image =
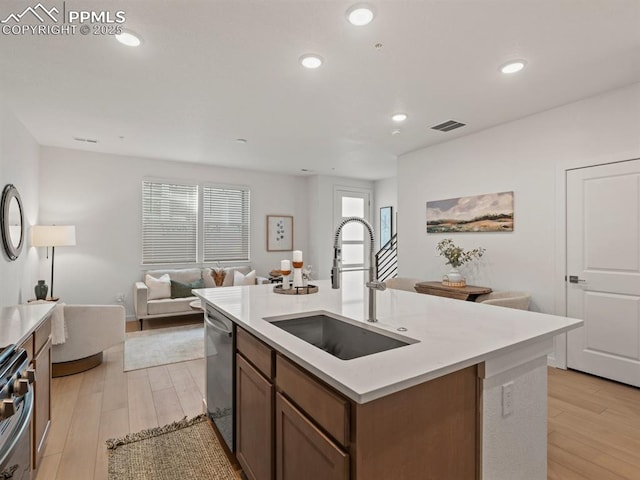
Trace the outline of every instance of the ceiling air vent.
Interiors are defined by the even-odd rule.
[[[78,137],[73,137],[74,140],[80,142],[84,142],[97,144],[99,140],[95,139],[82,138]]]
[[[437,130],[439,131],[446,132],[465,126],[466,124],[457,121],[451,120],[439,124],[431,127],[431,129]]]

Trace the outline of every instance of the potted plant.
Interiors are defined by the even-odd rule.
[[[481,247],[466,251],[460,247],[455,245],[452,240],[447,238],[442,240],[437,244],[436,249],[439,254],[447,259],[446,263],[452,267],[451,271],[443,277],[443,283],[448,285],[461,286],[465,286],[465,280],[457,269],[466,263],[478,260],[484,255],[485,249]]]

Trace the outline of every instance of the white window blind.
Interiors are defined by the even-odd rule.
[[[204,239],[204,262],[227,261],[249,261],[249,225],[250,191],[242,187],[221,187],[203,186],[203,217]]]
[[[197,259],[198,213],[198,185],[182,185],[147,181],[143,181],[142,198],[143,207],[142,223],[143,231],[142,260],[144,264],[196,263]]]

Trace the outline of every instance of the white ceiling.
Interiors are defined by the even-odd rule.
[[[640,0],[404,0],[371,1],[377,16],[367,27],[354,27],[345,20],[345,11],[354,2],[297,0],[69,1],[65,8],[125,10],[127,27],[143,36],[143,46],[127,48],[110,36],[0,36],[0,91],[40,144],[120,154],[298,174],[305,168],[317,173],[371,179],[395,176],[398,155],[606,91],[640,81]],[[511,58],[525,58],[529,63],[522,73],[505,77],[497,68]],[[323,55],[326,64],[315,71],[300,67],[298,58],[309,51]],[[451,118],[468,125],[446,134],[428,128]],[[0,10],[2,18],[37,2],[3,1]],[[391,113],[405,111],[410,118],[398,128],[390,119]],[[62,8],[62,1],[42,1],[44,6]],[[73,137],[97,139],[97,144],[79,143]],[[394,128],[402,129],[400,135],[390,135]]]

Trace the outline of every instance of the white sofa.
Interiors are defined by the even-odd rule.
[[[54,377],[68,375],[87,370],[102,363],[104,350],[124,341],[125,333],[125,308],[121,305],[66,305],[62,304],[55,307],[63,309],[63,316],[67,334],[65,343],[52,345],[52,373]]]
[[[165,274],[169,275],[170,279],[185,284],[189,284],[202,279],[204,284],[204,288],[216,288],[213,275],[213,268],[190,268],[188,269],[158,270],[151,270],[143,273],[143,281],[134,282],[133,301],[136,319],[140,322],[140,330],[143,330],[143,321],[147,319],[160,318],[196,313],[201,314],[201,312],[190,307],[190,303],[198,298],[194,296],[179,298],[168,298],[149,299],[149,289],[144,281],[146,274],[158,279]],[[250,266],[224,267],[224,281],[221,286],[233,286],[234,270],[246,275],[252,270]],[[270,283],[267,278],[256,276],[256,284]]]

